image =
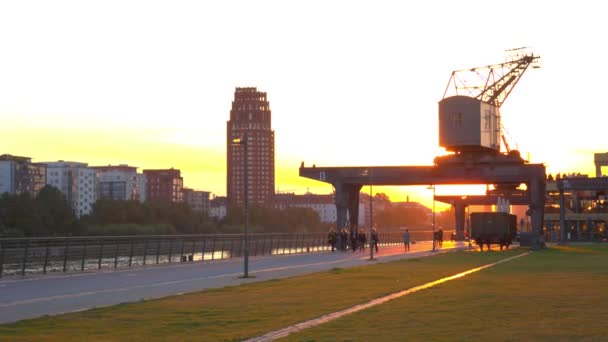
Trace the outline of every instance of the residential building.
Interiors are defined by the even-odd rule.
[[[77,216],[80,217],[91,213],[94,205],[97,199],[97,186],[96,169],[88,167],[86,163],[64,161],[60,161],[54,162],[47,162],[46,177],[47,184],[59,189],[64,195]]]
[[[313,210],[319,215],[321,222],[328,223],[332,223],[337,221],[337,208],[335,202],[334,194],[329,194],[325,195],[321,194],[313,194],[309,193],[302,195],[297,195],[293,193],[280,193],[274,195],[274,207],[280,209],[291,207],[309,208]],[[361,227],[366,218],[365,216],[366,212],[364,203],[359,202],[358,216],[359,224]]]
[[[148,201],[175,202],[183,202],[183,179],[180,170],[171,168],[171,169],[142,170],[147,182],[146,193]]]
[[[129,200],[133,200],[142,202],[146,201],[146,190],[147,181],[146,176],[137,172],[137,167],[122,164],[116,165],[100,166],[96,167],[99,187],[99,197],[125,201]]]
[[[31,158],[27,157],[14,156],[9,154],[0,155],[0,193],[19,194],[28,193],[32,196],[36,196],[41,189],[46,185],[46,165],[42,163],[32,163]]]
[[[210,200],[209,207],[209,217],[214,219],[219,220],[223,219],[227,214],[227,197],[221,196],[217,196]]]
[[[253,205],[271,205],[273,200],[275,180],[274,169],[274,132],[271,127],[271,112],[266,93],[257,91],[257,88],[249,87],[236,89],[230,113],[230,119],[227,123],[227,198],[230,205],[242,205],[244,197],[244,185],[246,176],[248,191],[248,204]],[[245,166],[248,170],[245,175]]]
[[[210,192],[202,191],[195,190],[187,188],[183,188],[183,199],[194,211],[205,212],[209,212]]]

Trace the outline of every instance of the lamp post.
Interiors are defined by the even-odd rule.
[[[370,179],[370,236],[369,234],[370,242],[370,256],[369,260],[371,261],[374,260],[374,252],[373,250],[375,246],[375,243],[372,243],[373,225],[374,224],[373,219],[373,196],[372,189],[371,172],[371,168],[369,173]]]
[[[433,252],[436,251],[435,229],[435,187],[433,184],[426,188],[433,191],[433,196],[432,215],[432,232],[433,230],[432,250]]]
[[[243,249],[244,267],[243,278],[249,278],[248,269],[248,259],[249,255],[248,242],[248,137],[246,131],[242,138],[237,138],[232,140],[232,144],[236,146],[243,146],[243,185],[244,183],[243,199],[244,230]]]

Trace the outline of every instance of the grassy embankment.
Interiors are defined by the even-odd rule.
[[[384,341],[426,340],[473,341],[537,341],[608,340],[608,329],[605,324],[608,312],[608,245],[556,247],[538,252],[438,286],[338,320],[290,336],[285,340],[296,341],[335,341],[339,340]]]
[[[289,340],[386,340],[423,339],[508,339],[517,340],[533,338],[566,339],[585,337],[601,338],[608,306],[602,304],[607,298],[608,275],[605,264],[608,259],[608,248],[573,248],[553,249],[535,253],[451,282],[426,290],[295,335]],[[183,340],[206,341],[238,340],[255,336],[305,320],[343,309],[366,301],[521,253],[522,249],[503,252],[464,252],[333,271],[285,279],[224,288],[162,299],[98,309],[52,317],[47,317],[0,326],[0,340],[72,341],[89,340]]]

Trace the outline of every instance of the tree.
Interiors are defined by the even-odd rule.
[[[46,228],[47,232],[53,235],[67,235],[80,233],[74,229],[77,227],[75,214],[61,191],[55,187],[47,185],[40,190],[35,200],[36,207],[42,226]]]
[[[401,206],[392,206],[379,211],[376,215],[375,220],[380,226],[387,227],[401,227],[409,225],[416,225],[423,224],[426,219],[426,214],[422,208],[416,208]]]

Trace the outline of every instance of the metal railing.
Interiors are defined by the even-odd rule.
[[[159,264],[211,261],[243,257],[243,234],[205,234],[201,235],[114,236],[27,238],[0,239],[0,277],[38,273],[61,272],[72,272],[121,268]],[[251,256],[265,256],[330,251],[326,233],[314,234],[249,234],[248,250]],[[379,246],[402,244],[402,232],[379,233]],[[411,239],[417,241],[432,240],[432,231],[422,232],[411,232]]]

